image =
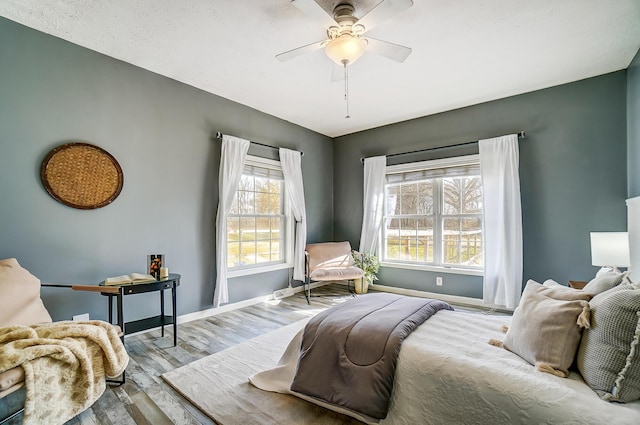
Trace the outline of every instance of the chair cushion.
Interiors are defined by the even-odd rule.
[[[25,269],[23,269],[15,258],[0,260],[0,326],[15,325],[26,325],[40,323],[51,322],[52,319],[41,300],[40,295],[40,280]]]
[[[15,367],[4,372],[0,373],[0,392],[6,390],[19,383],[24,381],[24,370],[21,366],[19,367]]]
[[[326,268],[337,267],[348,267],[353,265],[353,259],[351,253],[351,246],[348,240],[343,242],[330,242],[313,244],[309,244],[306,246],[306,250],[309,256],[309,266],[310,274],[318,267]]]
[[[321,281],[342,280],[346,280],[362,278],[364,276],[364,272],[359,268],[351,266],[352,267],[337,267],[317,268],[310,273],[309,276],[311,280]]]
[[[7,397],[7,402],[9,399],[8,395],[15,393],[19,390],[24,388],[25,384],[24,381],[22,381],[5,390],[0,391],[0,399]],[[25,394],[23,389],[21,396],[17,395],[18,399],[22,401],[19,405],[22,406],[24,405],[24,396]],[[0,400],[0,418],[4,417],[2,410],[4,403],[5,405],[5,400]],[[15,396],[10,396],[13,397]]]

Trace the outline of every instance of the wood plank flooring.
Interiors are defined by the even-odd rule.
[[[65,425],[117,425],[144,424],[155,425],[174,424],[183,425],[216,424],[202,413],[161,379],[161,374],[278,328],[305,318],[352,297],[344,285],[334,284],[312,289],[313,297],[309,306],[302,292],[273,303],[263,303],[178,325],[178,345],[174,348],[172,331],[167,328],[164,339],[158,330],[125,338],[125,345],[130,356],[126,384],[119,386],[109,386],[100,399],[90,408],[71,420]]]
[[[66,425],[119,425],[142,424],[157,425],[174,424],[183,425],[216,424],[163,381],[161,374],[278,328],[305,318],[351,297],[344,285],[328,285],[312,290],[312,295],[322,295],[311,299],[311,305],[307,305],[303,292],[272,303],[263,303],[178,325],[178,345],[173,348],[173,333],[168,327],[165,331],[165,337],[161,338],[159,329],[154,331],[125,338],[125,345],[130,356],[125,385],[109,386],[103,395],[92,407],[66,423]]]

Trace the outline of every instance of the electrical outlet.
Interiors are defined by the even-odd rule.
[[[89,321],[90,319],[89,313],[83,313],[85,314],[75,315],[73,317],[73,321]]]
[[[439,286],[443,286],[443,278],[439,276],[437,277],[436,278],[436,285]]]

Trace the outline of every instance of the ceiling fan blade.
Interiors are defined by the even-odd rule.
[[[323,48],[323,45],[325,41],[324,39],[323,41],[315,42],[311,44],[299,47],[276,55],[277,59],[282,62],[292,59],[306,53]]]
[[[326,28],[333,26],[340,27],[338,23],[334,20],[332,16],[327,13],[315,0],[293,0],[292,3],[294,5],[300,10],[307,15],[320,23]]]
[[[358,25],[362,25],[364,28],[364,32],[369,31],[379,23],[407,9],[413,5],[413,0],[384,0],[378,4],[364,16],[355,23]]]
[[[403,62],[409,55],[412,51],[412,49],[408,47],[388,42],[367,37],[367,45],[366,49],[367,51],[381,55],[398,62]]]

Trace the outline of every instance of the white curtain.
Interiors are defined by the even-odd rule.
[[[522,220],[519,175],[519,155],[517,134],[479,141],[480,164],[484,197],[484,231],[485,241],[484,258],[485,264],[483,298],[485,304],[515,308],[519,303],[522,287]]]
[[[364,165],[363,218],[360,241],[359,252],[370,254],[375,254],[376,247],[383,217],[383,209],[384,189],[386,169],[386,156],[365,158]]]
[[[301,165],[301,156],[300,152],[283,148],[279,148],[279,153],[281,165],[285,180],[286,189],[291,203],[292,211],[296,224],[294,247],[294,262],[293,279],[297,280],[304,281],[305,277],[304,262],[304,253],[306,245],[307,230],[306,219],[306,212],[304,194],[304,189]]]
[[[214,307],[218,307],[223,303],[228,303],[227,266],[227,217],[231,208],[241,177],[250,142],[233,136],[223,135],[219,175],[219,201],[216,222],[216,263],[217,275],[213,301]]]
[[[628,212],[627,216],[628,224],[629,247],[630,253],[630,265],[628,270],[631,274],[630,278],[634,282],[640,282],[640,196],[626,200]]]

